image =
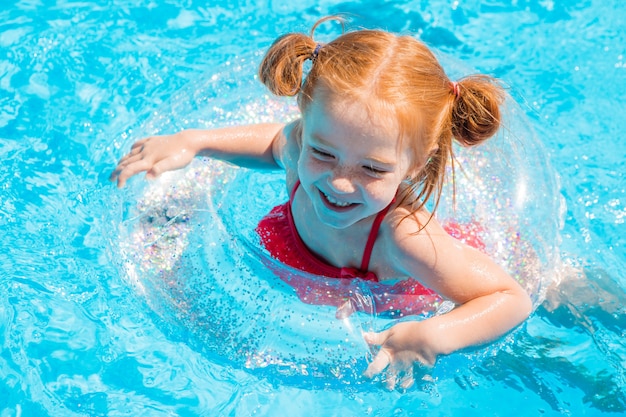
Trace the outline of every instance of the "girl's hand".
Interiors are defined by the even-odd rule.
[[[386,370],[385,384],[388,389],[393,390],[397,384],[400,388],[407,389],[414,385],[413,371],[415,362],[428,366],[434,366],[437,354],[435,347],[429,337],[429,333],[425,328],[425,322],[403,322],[395,325],[389,329],[379,333],[372,332],[364,333],[364,338],[369,345],[381,346],[379,351],[364,373],[364,376],[370,378]]]
[[[117,180],[117,185],[119,188],[123,187],[129,178],[145,170],[147,179],[154,179],[164,172],[182,168],[188,165],[193,159],[197,152],[192,149],[185,135],[179,133],[172,135],[148,137],[137,142],[133,145],[129,153],[120,160],[117,166],[110,176],[111,181]]]

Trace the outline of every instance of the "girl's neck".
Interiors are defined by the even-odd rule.
[[[332,265],[339,267],[350,266],[359,267],[362,259],[364,247],[376,215],[360,220],[345,228],[334,228],[323,223],[319,219],[308,196],[304,190],[298,189],[295,194],[292,203],[292,211],[296,228],[300,237],[309,250]]]

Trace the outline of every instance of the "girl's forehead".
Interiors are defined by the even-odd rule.
[[[400,139],[400,131],[395,115],[390,112],[373,108],[361,100],[334,96],[321,97],[316,100],[313,100],[304,113],[304,127],[308,139],[320,144],[349,151],[351,155],[357,155],[374,160],[395,161],[406,160],[407,155],[411,161],[413,153],[409,141]]]
[[[399,124],[394,110],[388,106],[383,105],[376,99],[366,99],[352,95],[345,95],[333,93],[321,90],[314,98],[305,112],[316,118],[330,119],[335,122],[358,129],[364,128],[375,131],[386,136],[399,137]]]
[[[375,145],[378,149],[385,148],[388,153],[394,152],[398,158],[408,157],[411,165],[422,166],[430,153],[427,144],[420,140],[420,135],[415,131],[419,126],[419,114],[415,114],[410,122],[401,119],[397,108],[391,103],[371,97],[358,96],[354,94],[342,94],[334,93],[325,88],[316,88],[314,97],[304,111],[305,127],[311,134],[333,137],[341,131],[346,136],[353,136],[354,146]]]

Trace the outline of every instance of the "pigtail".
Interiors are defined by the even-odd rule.
[[[279,37],[271,46],[264,57],[259,69],[259,77],[262,83],[274,94],[280,96],[295,96],[300,90],[303,78],[303,67],[306,60],[312,58],[316,45],[312,38],[304,34],[298,33],[291,33]]]
[[[452,84],[451,89],[454,96],[454,104],[452,105],[451,124],[452,133],[455,139],[464,146],[471,146],[478,145],[495,134],[500,127],[501,117],[500,106],[504,100],[505,94],[503,89],[494,78],[484,75],[472,75]]]
[[[433,117],[434,122],[433,128],[428,130],[426,136],[434,139],[435,146],[418,175],[410,180],[410,185],[401,197],[401,204],[409,204],[414,212],[420,210],[429,201],[433,202],[432,214],[436,211],[441,197],[448,164],[451,164],[453,191],[453,200],[455,191],[454,180],[454,162],[452,142],[453,137],[463,146],[476,146],[491,137],[498,131],[501,121],[500,105],[504,102],[505,94],[503,89],[494,78],[484,75],[473,75],[464,78],[457,82],[450,82],[448,91],[430,89],[426,86],[422,87],[421,91],[433,92],[431,97],[441,97],[446,104],[440,107],[439,117]],[[442,103],[433,98],[431,104]],[[443,77],[447,78],[441,69]]]

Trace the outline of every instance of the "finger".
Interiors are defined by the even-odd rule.
[[[143,147],[137,148],[138,151],[132,151],[121,158],[118,164],[122,164],[126,163],[127,164],[135,161],[141,159],[142,159],[146,156],[142,153],[143,151]]]
[[[144,148],[143,144],[142,146],[139,146],[131,148],[131,150],[127,155],[127,157],[136,155],[142,153],[144,149]]]
[[[129,178],[141,172],[150,170],[153,164],[149,161],[144,160],[140,160],[136,162],[128,165],[120,171],[117,180],[117,184],[118,188],[123,188]]]
[[[109,177],[109,181],[116,181],[119,174],[123,168],[119,163],[111,173]]]
[[[366,370],[363,375],[368,378],[372,378],[375,374],[376,375],[380,373],[388,366],[391,361],[391,356],[389,352],[385,349],[381,349],[368,366]]]
[[[123,171],[130,165],[142,159],[142,155],[127,155],[121,159],[116,167],[112,172],[108,180],[114,181],[122,171]]]
[[[367,332],[363,333],[363,336],[365,340],[368,344],[373,345],[379,346],[383,345],[386,341],[387,340],[389,331],[387,330],[378,333],[374,332]]]
[[[180,157],[174,156],[159,161],[155,163],[147,172],[147,178],[153,179],[158,177],[165,172],[177,169],[181,167]]]
[[[414,382],[414,370],[413,366],[409,366],[407,370],[406,369],[405,374],[403,377],[400,381],[400,387],[403,389],[407,389],[413,386]]]
[[[131,147],[131,151],[136,149],[137,148],[142,148],[145,144],[147,142],[153,138],[151,137],[148,137],[144,138],[135,142]]]
[[[387,370],[385,378],[385,385],[388,390],[392,390],[395,388],[398,378],[398,370],[395,366],[391,365]]]
[[[136,161],[141,159],[141,155],[138,154],[134,155],[131,153],[128,154],[123,156],[118,162],[118,163],[115,168],[112,172],[110,176],[110,180],[112,180],[128,165]]]
[[[127,165],[132,164],[132,163],[142,159],[144,157],[140,154],[131,155],[133,154],[128,154],[121,158],[117,165],[116,170],[118,172],[124,169]]]
[[[136,142],[132,145],[130,150],[124,155],[120,158],[120,160],[118,164],[123,162],[131,158],[135,157],[143,152],[145,147],[144,144],[146,140],[145,139],[140,141]]]

